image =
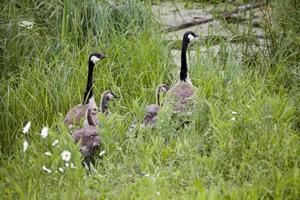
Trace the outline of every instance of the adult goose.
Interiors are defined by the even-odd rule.
[[[160,93],[163,92],[164,94],[170,89],[168,85],[164,84],[162,84],[158,86],[156,90],[156,104],[152,104],[147,106],[146,109],[146,114],[143,120],[142,127],[148,126],[150,125],[154,125],[156,121],[157,116],[159,112],[161,104],[160,101]]]
[[[87,118],[88,126],[85,126],[82,128],[75,130],[73,134],[73,138],[76,143],[80,141],[80,151],[82,155],[85,159],[85,161],[91,162],[94,151],[98,149],[100,146],[101,140],[98,134],[97,129],[96,117],[98,112],[97,109],[93,108],[88,108],[87,111]]]
[[[95,64],[100,60],[106,58],[105,56],[99,53],[94,53],[89,56],[88,63],[88,73],[86,89],[84,93],[84,97],[81,104],[79,104],[72,108],[66,115],[64,121],[67,126],[72,127],[76,124],[79,124],[80,120],[84,117],[87,109],[90,108],[97,108],[93,95],[93,72]]]
[[[198,35],[191,31],[189,31],[184,34],[182,42],[181,59],[180,79],[179,80],[168,92],[166,96],[166,102],[171,103],[172,103],[173,111],[174,113],[191,114],[191,108],[190,104],[194,103],[193,102],[193,99],[196,91],[189,77],[188,70],[186,55],[186,52],[189,44],[195,40],[198,36]]]

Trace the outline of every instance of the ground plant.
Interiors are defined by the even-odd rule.
[[[0,189],[2,199],[300,199],[300,51],[299,47],[300,7],[296,0],[274,0],[269,2],[269,7],[264,16],[265,47],[252,49],[246,40],[240,50],[232,50],[230,41],[220,40],[222,50],[216,54],[202,51],[203,46],[208,47],[214,45],[200,40],[191,47],[196,54],[189,54],[190,77],[197,90],[197,102],[190,123],[178,128],[179,119],[173,117],[167,106],[159,114],[155,128],[144,128],[140,127],[146,105],[155,102],[155,88],[161,83],[173,84],[178,78],[178,68],[174,63],[171,53],[172,43],[163,27],[151,11],[151,2],[134,0],[47,0],[15,1],[3,0],[0,6]],[[73,142],[69,129],[63,123],[64,116],[71,107],[81,102],[86,83],[87,61],[89,54],[95,52],[104,53],[108,58],[96,64],[94,75],[94,94],[96,101],[100,101],[101,92],[111,88],[120,98],[110,104],[111,116],[108,120],[100,117],[102,146],[95,154],[95,165],[89,170],[83,165],[78,145]]]

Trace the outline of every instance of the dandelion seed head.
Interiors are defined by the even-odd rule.
[[[47,138],[49,129],[47,128],[49,127],[44,127],[41,132],[41,134],[40,134],[42,138]]]
[[[30,128],[31,124],[30,120],[24,127],[23,129],[23,133],[26,134],[27,134]]]

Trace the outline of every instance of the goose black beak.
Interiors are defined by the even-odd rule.
[[[100,59],[104,59],[108,57],[107,56],[102,54],[100,54]]]
[[[199,36],[200,35],[196,34],[195,33],[194,38],[191,42],[192,43],[193,43],[199,40]]]

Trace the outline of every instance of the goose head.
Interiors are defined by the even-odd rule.
[[[107,116],[109,116],[110,112],[108,106],[108,102],[114,99],[119,98],[115,93],[109,90],[102,92],[102,94],[100,103],[99,112],[105,113],[104,114]]]
[[[100,60],[106,58],[106,56],[100,53],[92,53],[89,57],[89,62],[95,64]]]
[[[157,87],[156,94],[156,104],[160,106],[161,105],[160,98],[160,93],[163,93],[165,95],[168,91],[169,89],[170,91],[170,86],[169,86],[165,84],[161,84]]]
[[[104,101],[108,101],[119,98],[115,93],[110,90],[108,90],[102,93],[102,98]]]
[[[199,35],[191,31],[187,31],[187,33],[186,31],[183,37],[183,41],[187,42],[185,43],[190,43],[196,41],[198,39]]]
[[[160,84],[158,87],[157,92],[161,92],[166,93],[170,88],[171,87],[165,84]]]

